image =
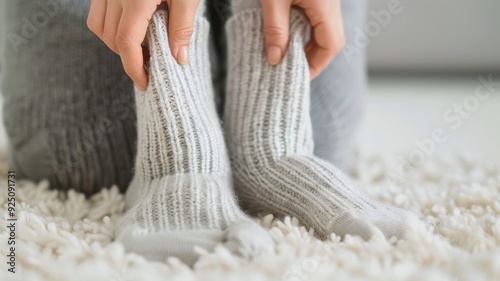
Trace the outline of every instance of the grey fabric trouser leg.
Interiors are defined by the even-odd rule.
[[[3,49],[1,90],[4,98],[4,116],[14,167],[19,177],[35,180],[49,179],[53,188],[64,189],[73,188],[89,195],[116,183],[124,191],[131,178],[136,145],[135,106],[132,83],[123,70],[120,58],[113,53],[87,28],[86,23],[90,1],[78,0],[1,0],[4,5],[1,21],[6,35]]]
[[[315,155],[334,164],[339,168],[344,170],[348,168],[351,151],[355,135],[363,115],[364,99],[367,87],[365,51],[354,43],[355,29],[363,29],[366,16],[366,0],[342,0],[342,6],[346,37],[346,45],[356,47],[356,51],[344,49],[317,78],[311,82],[311,115],[315,146]]]

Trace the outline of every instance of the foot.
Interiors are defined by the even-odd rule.
[[[166,11],[158,11],[153,16],[148,33],[151,56],[149,67],[149,86],[146,92],[136,92],[136,100],[138,123],[138,148],[134,178],[126,194],[126,212],[116,225],[116,238],[124,244],[127,251],[139,253],[151,260],[164,261],[170,256],[174,256],[191,265],[197,260],[198,256],[194,249],[198,246],[210,251],[218,244],[224,244],[235,253],[248,257],[254,256],[264,247],[272,246],[273,242],[266,232],[246,215],[239,207],[234,195],[230,165],[220,124],[216,111],[211,86],[208,50],[208,24],[205,19],[197,16],[191,44],[190,65],[180,66],[171,54],[168,43]]]
[[[229,49],[229,72],[224,123],[234,171],[236,190],[246,209],[256,212],[272,213],[281,216],[292,215],[308,226],[313,228],[321,238],[327,238],[331,233],[359,235],[367,239],[371,236],[371,227],[377,227],[388,237],[395,236],[402,239],[405,235],[405,219],[413,213],[375,202],[359,191],[341,171],[329,163],[314,156],[309,102],[310,98],[308,65],[304,50],[304,34],[306,23],[304,16],[297,10],[291,12],[290,42],[288,50],[279,66],[269,66],[265,59],[262,10],[258,8],[247,9],[245,5],[235,5],[243,9],[235,10],[227,25]],[[257,0],[247,0],[259,5]]]

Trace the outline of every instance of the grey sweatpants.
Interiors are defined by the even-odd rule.
[[[19,176],[37,181],[46,178],[50,180],[53,187],[63,189],[73,188],[89,195],[115,183],[124,191],[131,179],[136,143],[136,119],[132,84],[123,71],[119,57],[114,54],[87,29],[86,22],[90,1],[76,0],[1,0],[2,6],[1,26],[3,30],[3,46],[1,64],[2,74],[1,89],[4,99],[4,118],[9,140],[12,159]],[[364,52],[348,56],[342,51],[321,75],[311,82],[311,109],[316,155],[344,169],[347,167],[352,142],[362,114],[363,99],[366,88],[366,72]],[[212,60],[214,85],[220,101],[220,110],[224,100],[225,56],[224,23],[230,14],[228,2],[217,0],[208,0],[207,14],[212,26]],[[353,1],[343,0],[343,9],[347,42],[352,45],[356,28],[362,28],[365,18],[365,0]]]

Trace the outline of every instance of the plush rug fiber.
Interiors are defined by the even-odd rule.
[[[16,181],[17,214],[16,251],[16,274],[8,272],[6,263],[8,230],[3,225],[0,232],[1,246],[0,280],[88,280],[123,281],[146,280],[284,280],[288,281],[311,280],[423,280],[432,281],[479,280],[500,280],[500,168],[476,162],[466,157],[444,158],[433,157],[407,177],[397,176],[396,159],[358,155],[353,173],[361,188],[371,196],[389,204],[411,209],[435,222],[435,233],[420,228],[416,222],[407,222],[410,231],[405,241],[386,240],[376,229],[371,241],[364,241],[357,237],[348,236],[342,241],[334,235],[327,241],[318,240],[295,219],[288,218],[280,220],[268,215],[258,220],[269,232],[276,243],[276,248],[250,261],[232,255],[222,247],[211,253],[201,252],[202,257],[192,270],[173,257],[163,263],[152,263],[135,254],[125,254],[122,245],[113,242],[113,224],[124,208],[124,200],[115,187],[103,190],[88,200],[81,194],[71,191],[67,193],[50,190],[47,182]],[[6,171],[8,166],[6,160],[1,160],[0,198],[2,214],[6,217],[7,187]]]

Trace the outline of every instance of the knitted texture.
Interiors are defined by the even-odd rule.
[[[89,195],[116,183],[123,192],[131,180],[136,141],[136,117],[132,83],[123,70],[120,58],[107,48],[85,25],[90,1],[47,1],[17,0],[13,1],[2,1],[5,8],[1,20],[6,35],[2,64],[2,92],[4,100],[4,119],[15,169],[19,177],[34,180],[49,179],[53,188],[66,190],[71,188]]]
[[[118,223],[116,230],[117,239],[123,242],[127,250],[140,253],[153,260],[165,261],[168,256],[174,255],[190,265],[198,259],[193,247],[198,246],[211,251],[218,243],[223,243],[235,252],[250,257],[264,246],[272,245],[272,241],[260,227],[241,211],[233,192],[229,159],[216,109],[211,85],[208,46],[209,27],[206,20],[197,15],[190,47],[190,65],[180,66],[171,54],[168,44],[167,23],[167,11],[160,10],[154,14],[148,32],[151,57],[149,64],[149,86],[146,92],[136,92],[138,124],[138,150],[135,167],[135,174],[126,196],[127,211]]]
[[[281,63],[274,67],[267,64],[265,55],[262,12],[260,8],[239,11],[237,9],[227,25],[229,49],[229,70],[226,105],[224,119],[229,149],[232,160],[236,191],[245,208],[253,212],[271,213],[282,216],[289,215],[295,216],[307,226],[312,227],[321,238],[326,238],[333,232],[339,235],[354,234],[368,239],[371,235],[371,226],[377,226],[387,236],[404,237],[403,218],[411,213],[374,202],[355,188],[346,175],[329,163],[313,156],[313,143],[310,113],[310,85],[308,67],[304,51],[304,32],[306,25],[305,17],[297,10],[293,10],[291,16],[291,32],[289,48]]]

